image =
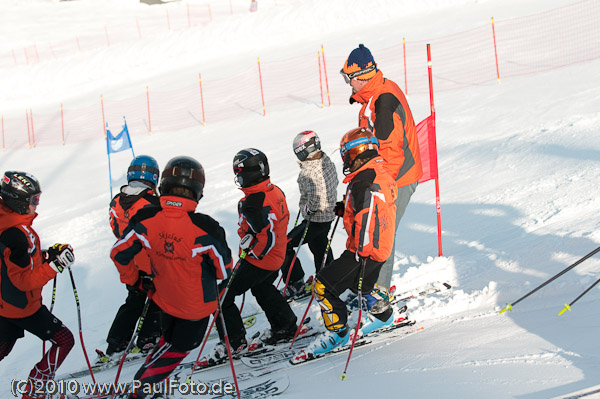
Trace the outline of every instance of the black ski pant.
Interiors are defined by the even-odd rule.
[[[332,222],[312,222],[311,220],[302,245],[308,244],[310,250],[313,255],[316,273],[320,271],[325,251],[327,247],[328,239],[327,235],[330,229]],[[289,269],[295,253],[294,248],[297,248],[303,235],[308,220],[304,220],[287,234],[288,239],[286,257],[283,266],[281,268],[284,282],[286,281]],[[291,270],[291,274],[289,282],[292,283],[303,279],[305,274],[303,270],[299,259],[297,257]],[[329,248],[327,253],[326,264],[329,264],[333,259],[331,248]]]
[[[144,398],[150,396],[151,386],[165,380],[189,353],[193,349],[199,346],[205,334],[210,316],[197,320],[189,320],[178,318],[163,312],[162,317],[162,329],[163,333],[159,343],[154,348],[146,360],[144,364],[137,372],[134,378],[140,385],[137,389],[136,394],[132,397],[139,398]]]
[[[108,333],[107,342],[110,348],[109,352],[124,350],[132,336],[138,320],[142,313],[147,296],[146,292],[132,286],[127,285],[128,295],[125,302],[119,309]],[[160,317],[161,310],[152,301],[144,321],[136,343],[140,349],[147,343],[156,343],[161,334]]]
[[[320,306],[325,326],[329,330],[336,331],[346,329],[347,319],[347,308],[344,302],[340,299],[340,295],[350,288],[354,292],[358,292],[358,284],[361,272],[361,264],[356,259],[355,253],[348,250],[345,250],[338,259],[334,260],[317,274],[314,292],[316,299]],[[373,288],[384,262],[377,262],[368,258],[367,257],[361,291],[364,294],[369,294]]]
[[[271,271],[262,269],[251,264],[245,260],[241,260],[238,268],[232,278],[227,295],[223,298],[222,311],[226,326],[230,343],[234,351],[245,342],[245,328],[238,308],[235,303],[235,298],[249,290],[254,296],[258,304],[264,312],[271,326],[271,330],[288,330],[296,326],[297,317],[281,294],[273,284],[278,274],[278,270]],[[224,331],[221,321],[216,322],[221,342],[224,342]],[[220,284],[219,291],[224,290],[229,280],[225,280]]]
[[[49,340],[52,344],[43,356],[41,360],[34,366],[29,375],[29,379],[36,385],[40,383],[54,378],[56,371],[71,350],[74,345],[74,338],[70,330],[55,316],[42,304],[41,308],[32,315],[22,318],[7,318],[0,316],[0,361],[6,357],[11,351],[18,339],[24,337],[24,331],[28,331],[43,340]],[[34,386],[34,388],[44,388],[40,386]]]

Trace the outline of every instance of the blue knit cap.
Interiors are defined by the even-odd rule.
[[[369,49],[362,44],[359,44],[359,47],[355,49],[351,52],[342,69],[344,73],[349,74],[367,69],[367,68],[376,66],[374,59]],[[367,80],[372,78],[375,76],[377,69],[375,69],[367,73],[356,76],[356,79],[363,80]]]

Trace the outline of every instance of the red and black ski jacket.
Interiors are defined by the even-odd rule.
[[[111,256],[122,278],[129,276],[131,269],[135,270],[134,258],[142,251],[146,252],[150,260],[156,291],[153,296],[153,301],[166,313],[178,318],[190,320],[198,320],[206,317],[214,312],[217,306],[217,290],[216,279],[226,279],[231,271],[232,261],[231,252],[227,244],[224,229],[210,216],[200,213],[194,213],[197,203],[189,199],[173,196],[160,196],[160,206],[148,207],[137,212],[124,232],[122,238],[116,242],[111,251]]]
[[[146,185],[142,186],[137,186],[127,185],[120,188],[120,194],[115,195],[110,204],[109,217],[112,230],[116,238],[120,238],[123,232],[129,223],[130,220],[139,210],[149,206],[157,206],[161,203],[152,189]]]
[[[257,242],[245,260],[257,267],[267,270],[278,270],[284,262],[287,244],[287,228],[289,220],[289,213],[285,196],[281,189],[267,180],[250,187],[241,189],[245,195],[238,203],[239,224],[238,233],[240,239],[247,234],[253,234]]]
[[[0,199],[0,256],[1,260],[0,271],[0,316],[11,318],[22,318],[30,316],[40,309],[42,302],[41,294],[43,286],[57,274],[43,258],[38,235],[31,226],[37,214],[31,215],[22,215],[10,210]]]
[[[153,189],[141,182],[136,181],[121,187],[120,192],[111,200],[109,213],[110,223],[113,233],[118,240],[127,227],[132,217],[140,210],[149,207],[160,206],[160,202]],[[151,274],[150,266],[150,262],[146,253],[142,251],[134,260],[138,270],[130,269],[130,275],[125,277],[124,280],[129,281],[128,285],[135,285],[138,279],[140,271],[146,274]]]

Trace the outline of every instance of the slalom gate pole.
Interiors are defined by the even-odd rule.
[[[288,286],[294,264],[300,249],[304,242],[310,223],[311,216],[310,214],[307,220],[306,226],[303,232],[303,234],[299,242],[299,243],[289,267],[285,284],[282,292],[282,296],[286,297],[285,296],[286,291]],[[282,277],[283,279],[283,275],[282,273]]]
[[[239,259],[234,268],[222,296],[217,300],[217,309],[213,315],[213,319],[205,335],[203,342],[188,378],[186,381],[189,383],[192,377],[195,372],[200,358],[204,348],[205,347],[211,332],[216,320],[219,315],[221,306],[221,302],[226,296],[229,290],[229,288],[243,259],[246,257],[247,253],[246,251],[242,251],[240,255]],[[217,293],[218,291],[218,285],[217,287]],[[237,388],[237,382],[236,385]]]
[[[514,302],[506,305],[506,307],[499,312],[500,314],[508,310],[512,311],[512,307],[521,301],[537,291],[556,279],[575,267],[595,254],[600,251],[600,246],[577,261],[557,274],[534,289]]]
[[[223,328],[223,332],[229,360],[236,389],[238,399],[241,399],[241,395],[234,366],[231,346],[229,340],[227,329],[223,315],[221,305],[221,301],[217,301],[217,305],[218,307],[217,311],[219,314],[220,320],[222,324]],[[217,289],[218,291],[218,286]]]
[[[55,302],[56,295],[57,281],[57,276],[55,276],[53,280],[53,286],[51,302],[50,309],[50,313],[52,313]],[[43,344],[43,355],[44,355],[46,351],[45,348],[46,342],[44,339]]]
[[[600,283],[600,279],[598,279],[589,287],[576,298],[570,303],[563,308],[558,314],[559,316],[563,314],[566,310],[571,311],[571,306],[576,302],[583,296],[599,283]]]
[[[141,330],[143,326],[144,321],[149,309],[154,292],[155,291],[151,290],[147,292],[147,298],[141,314],[138,320],[137,326],[120,360],[114,383],[114,387],[117,386],[121,371],[127,355],[130,351],[133,346],[135,341]],[[112,399],[115,395],[114,391],[111,397]]]
[[[340,377],[341,381],[346,379],[346,374],[355,344],[358,334],[361,322],[362,312],[362,284],[364,276],[366,265],[366,258],[361,258],[361,266],[360,277],[358,283],[358,293],[359,309],[358,320],[353,337],[352,336],[352,341],[348,357],[344,370]]]
[[[74,296],[75,298],[77,311],[79,331],[80,340],[84,356],[93,382],[96,383],[95,377],[92,368],[85,348],[82,331],[81,312],[80,307],[80,303],[75,283],[71,267],[68,267],[70,278],[72,284]]]
[[[303,324],[311,305],[314,298],[314,293],[313,293],[304,313],[302,318],[298,326],[297,330],[289,348],[292,348],[302,328]],[[325,265],[328,251],[329,251],[333,236],[334,236],[338,223],[341,217],[337,215],[335,223],[326,247],[324,252],[323,259],[321,265],[322,270]],[[313,285],[316,280],[316,274],[313,283]]]

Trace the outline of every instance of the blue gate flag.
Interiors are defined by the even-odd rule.
[[[132,148],[131,142],[126,122],[125,122],[122,130],[117,136],[113,136],[113,135],[108,128],[106,129],[107,135],[107,153],[114,153],[118,152]]]

